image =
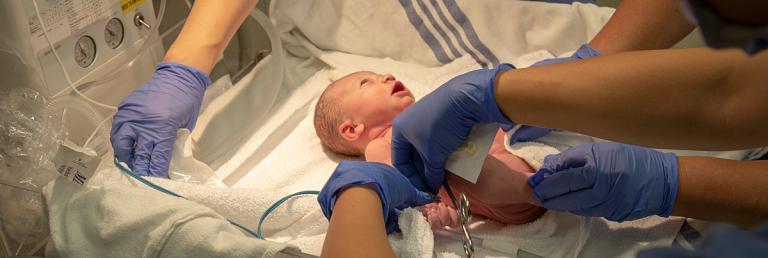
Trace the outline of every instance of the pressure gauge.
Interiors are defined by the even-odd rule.
[[[74,50],[74,54],[75,60],[81,67],[85,68],[89,66],[94,62],[96,55],[96,45],[92,37],[86,35],[79,38],[75,44]]]
[[[104,34],[106,43],[110,48],[114,49],[121,45],[124,37],[124,28],[122,23],[120,19],[116,18],[113,18],[108,21],[106,25]]]

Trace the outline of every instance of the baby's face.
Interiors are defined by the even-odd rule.
[[[414,103],[415,99],[411,92],[399,81],[394,76],[387,74],[379,74],[366,71],[351,74],[337,81],[340,93],[339,98],[342,110],[346,116],[350,117],[357,122],[374,124],[389,123],[401,112],[410,105]]]

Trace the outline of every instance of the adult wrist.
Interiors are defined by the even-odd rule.
[[[195,86],[195,89],[205,91],[206,88],[212,83],[207,73],[204,72],[198,68],[181,63],[170,61],[166,61],[159,63],[156,67],[156,71],[159,73],[164,73],[173,74],[180,80],[184,80],[189,83],[182,83],[182,84],[191,86]]]
[[[662,157],[664,170],[663,171],[665,190],[658,216],[667,217],[671,215],[676,200],[679,187],[679,168],[678,159],[676,155],[672,153],[663,153],[664,156]]]
[[[486,106],[485,110],[491,113],[492,119],[496,122],[503,124],[513,126],[517,124],[507,117],[502,111],[497,101],[500,100],[495,96],[498,96],[499,90],[498,92],[499,85],[497,85],[500,78],[503,73],[509,70],[516,69],[513,65],[507,63],[503,63],[496,67],[496,71],[490,82],[490,86],[488,90],[489,101],[486,101]]]
[[[172,62],[185,65],[196,68],[206,74],[209,74],[218,60],[220,55],[223,51],[223,47],[218,44],[213,43],[209,44],[196,43],[192,44],[177,41],[169,48],[162,62]]]

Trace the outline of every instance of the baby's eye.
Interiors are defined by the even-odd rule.
[[[362,79],[360,84],[361,86],[369,82],[369,79]]]

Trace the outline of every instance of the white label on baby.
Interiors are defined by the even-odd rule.
[[[480,124],[473,127],[466,142],[449,157],[446,164],[446,169],[456,175],[472,183],[476,183],[479,176],[486,157],[499,128],[498,124]]]
[[[53,161],[57,170],[62,177],[66,178],[71,182],[77,185],[84,186],[87,182],[94,174],[99,164],[100,160],[96,153],[93,150],[81,148],[66,142],[61,144],[57,153]]]

